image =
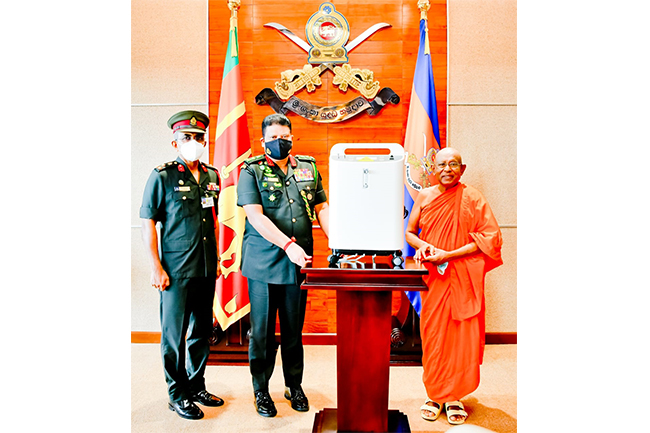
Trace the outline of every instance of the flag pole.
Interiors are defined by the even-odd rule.
[[[225,1],[230,11],[229,40],[224,58],[224,66],[217,120],[217,129],[215,135],[215,148],[213,164],[220,171],[221,187],[218,204],[220,229],[219,234],[219,250],[221,275],[217,281],[214,307],[215,315],[219,324],[224,331],[250,312],[250,307],[246,279],[241,273],[241,249],[245,226],[245,213],[241,207],[237,205],[237,187],[241,164],[251,155],[250,138],[247,121],[239,62],[238,23],[238,11],[241,6],[241,0],[229,0]]]

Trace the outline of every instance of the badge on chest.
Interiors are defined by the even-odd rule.
[[[306,168],[302,168],[300,169],[294,169],[293,173],[296,180],[297,181],[312,181],[314,180],[314,176],[312,172],[308,169]]]
[[[201,197],[201,203],[203,208],[214,207],[214,198],[212,197]]]

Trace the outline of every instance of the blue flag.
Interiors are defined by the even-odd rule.
[[[440,139],[437,108],[433,73],[427,33],[427,23],[426,19],[420,19],[420,38],[418,55],[416,63],[404,143],[406,153],[404,186],[405,190],[404,199],[404,205],[408,213],[404,227],[406,231],[413,204],[420,190],[432,185],[435,181],[433,177],[433,163],[436,153],[440,148]],[[420,292],[405,292],[418,315],[421,311],[421,303]],[[404,241],[403,256],[411,256],[415,255],[415,250]]]

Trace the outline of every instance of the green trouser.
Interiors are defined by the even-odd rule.
[[[190,399],[193,394],[205,389],[204,375],[210,350],[209,339],[212,334],[213,326],[213,302],[215,294],[215,277],[178,278],[170,278],[170,286],[160,293],[161,343],[161,349],[163,364],[170,400],[175,401]]]
[[[281,334],[281,351],[282,363],[285,385],[296,389],[301,386],[304,367],[304,354],[302,342],[302,331],[305,315],[307,296],[307,290],[301,290],[299,285],[276,285],[248,279],[248,286],[251,309],[250,313],[251,331],[251,337],[249,343],[249,362],[254,391],[268,391],[268,384],[274,369],[276,355],[275,332],[276,314],[279,314]]]

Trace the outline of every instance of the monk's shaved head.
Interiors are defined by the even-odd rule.
[[[437,152],[434,163],[434,174],[438,182],[438,187],[444,190],[451,188],[457,185],[466,168],[466,166],[462,163],[462,159],[459,151],[453,148],[447,147]]]
[[[462,159],[461,155],[459,151],[453,148],[449,147],[446,147],[437,152],[434,162],[439,160],[446,159],[446,157],[450,156],[454,158],[460,163],[462,164]]]

